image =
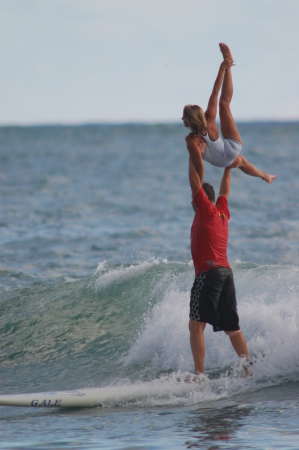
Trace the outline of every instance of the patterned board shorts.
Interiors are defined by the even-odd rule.
[[[232,270],[226,267],[217,267],[201,273],[196,276],[191,292],[190,305],[190,318],[197,321],[211,324],[214,331],[236,331],[240,330],[236,298],[235,288]]]

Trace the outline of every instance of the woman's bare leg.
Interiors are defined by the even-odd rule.
[[[226,68],[223,79],[221,94],[219,102],[219,111],[221,127],[222,135],[225,138],[232,139],[236,140],[242,144],[242,140],[235,122],[230,109],[230,104],[232,99],[233,93],[233,84],[232,80],[231,67],[233,64],[233,59],[230,51],[227,44],[219,43],[220,49],[223,55],[224,60],[229,61],[230,65]]]
[[[213,86],[212,92],[210,96],[207,108],[205,114],[208,124],[208,132],[211,139],[214,140],[218,139],[219,135],[219,131],[216,123],[216,119],[218,106],[218,97],[222,84],[225,71],[227,64],[223,61],[220,66],[216,79]],[[205,134],[205,129],[201,131]]]
[[[233,94],[233,86],[231,70],[231,66],[234,65],[233,59],[229,47],[225,44],[221,43],[219,44],[224,60],[229,62],[229,66],[225,69],[222,86],[221,94],[219,102],[219,111],[222,135],[225,138],[236,140],[242,144],[242,140],[231,112],[230,105]],[[243,156],[239,155],[231,166],[240,168],[243,172],[251,176],[259,177],[270,184],[276,179],[276,175],[271,175],[258,169]]]
[[[269,184],[270,184],[276,179],[276,175],[271,175],[258,169],[251,163],[242,155],[239,155],[235,160],[233,164],[229,167],[234,168],[239,168],[246,174],[251,175],[249,176],[259,177],[264,180]]]

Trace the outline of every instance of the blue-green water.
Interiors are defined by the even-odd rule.
[[[206,330],[206,371],[209,379],[199,385],[195,383],[184,395],[173,386],[193,370],[188,331],[189,295],[194,276],[190,252],[190,229],[193,217],[187,171],[188,161],[184,138],[186,131],[182,125],[160,125],[9,127],[0,129],[1,161],[1,246],[0,285],[1,342],[0,365],[1,369],[0,394],[111,386],[117,386],[121,390],[144,383],[145,396],[127,401],[116,401],[99,408],[72,410],[49,410],[0,407],[1,427],[0,448],[107,448],[115,449],[216,448],[298,449],[299,437],[299,299],[299,237],[297,200],[299,164],[297,156],[298,123],[240,124],[244,155],[257,166],[277,175],[277,180],[271,185],[236,170],[231,175],[229,259],[235,274],[240,322],[254,360],[252,378],[238,378],[238,361],[225,335]],[[222,173],[221,169],[205,165],[206,179],[218,189]],[[165,388],[166,395],[153,395],[150,388],[153,382]]]

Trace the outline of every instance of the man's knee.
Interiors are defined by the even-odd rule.
[[[225,331],[226,334],[230,337],[232,337],[237,335],[242,332],[240,331],[242,330],[238,330],[236,331]]]
[[[198,322],[197,320],[190,319],[189,322],[189,329],[190,333],[196,334],[199,333],[203,333],[203,332],[205,328],[206,324],[202,322]]]

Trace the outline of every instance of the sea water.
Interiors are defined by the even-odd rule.
[[[0,127],[1,163],[1,212],[0,313],[1,317],[0,394],[77,389],[91,387],[112,387],[121,393],[136,390],[136,394],[125,400],[114,399],[98,408],[73,409],[35,409],[0,407],[1,423],[0,448],[56,448],[159,449],[171,448],[248,449],[299,449],[299,212],[298,208],[299,174],[298,149],[299,123],[239,123],[244,146],[242,152],[255,166],[278,176],[273,185],[246,175],[237,169],[232,172],[229,204],[231,216],[228,255],[234,272],[241,327],[246,338],[253,363],[250,378],[240,378],[241,367],[226,335],[206,329],[206,379],[201,383],[189,382],[188,389],[184,387],[193,370],[188,328],[189,297],[194,275],[190,251],[190,231],[193,215],[188,177],[188,158],[184,138],[187,130],[180,124],[156,124],[14,127]],[[205,164],[205,178],[218,190],[223,170]],[[142,399],[137,395],[143,389]]]

